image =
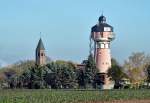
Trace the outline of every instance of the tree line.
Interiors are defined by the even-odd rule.
[[[78,67],[74,63],[67,61],[62,61],[60,60],[56,61],[52,61],[43,66],[41,66],[35,65],[33,61],[23,62],[20,63],[15,66],[13,66],[13,70],[9,68],[1,69],[0,74],[0,86],[4,88],[18,88],[39,89],[45,88],[58,89],[80,89],[78,88],[85,89],[89,88],[92,89],[101,88],[101,85],[104,83],[99,79],[98,74],[98,70],[95,63],[94,59],[92,55],[89,55],[87,60],[88,61],[84,62],[85,68],[81,69],[76,68]],[[150,80],[150,57],[149,55],[145,55],[145,53],[138,52],[136,53],[132,53],[132,55],[125,61],[123,65],[121,65],[114,59],[112,59],[112,67],[109,69],[108,74],[109,78],[113,81],[114,81],[114,88],[118,89],[119,88],[142,88],[146,83],[146,88],[149,88]],[[122,81],[124,80],[129,80],[130,84],[124,84],[126,83]]]
[[[59,89],[66,89],[71,88],[69,89],[78,88],[92,88],[94,83],[94,78],[97,71],[93,56],[91,55],[90,54],[87,61],[85,64],[85,69],[78,69],[77,67],[74,63],[70,62],[63,61],[59,60],[54,62],[55,61],[50,62],[47,64],[43,66],[33,65],[29,65],[29,68],[26,69],[20,73],[18,74],[14,72],[16,71],[10,70],[4,72],[4,73],[6,77],[3,82],[7,83],[9,89],[10,88],[19,88],[38,89],[46,88]]]

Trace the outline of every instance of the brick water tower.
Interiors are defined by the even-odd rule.
[[[113,88],[111,86],[111,82],[107,75],[108,70],[111,66],[111,59],[110,44],[111,42],[114,38],[113,27],[110,25],[106,23],[106,17],[102,15],[99,18],[98,23],[96,25],[92,27],[91,32],[90,41],[93,42],[93,52],[97,68],[98,68],[99,74],[100,79],[103,83],[101,88],[104,89],[109,89]],[[91,50],[92,52],[92,45],[90,42]]]

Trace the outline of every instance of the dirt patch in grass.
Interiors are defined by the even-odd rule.
[[[148,100],[117,100],[104,102],[85,102],[88,103],[150,103],[150,99]]]

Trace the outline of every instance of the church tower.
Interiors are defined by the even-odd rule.
[[[37,46],[36,51],[36,64],[41,66],[46,64],[46,59],[45,50],[41,37],[40,39]]]

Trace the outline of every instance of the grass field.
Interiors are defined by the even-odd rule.
[[[0,103],[87,103],[92,101],[94,103],[94,102],[103,101],[123,100],[127,100],[140,99],[150,99],[150,90],[118,90],[102,91],[98,90],[96,91],[88,90],[90,91],[78,90],[50,90],[46,89],[36,90],[27,90],[23,89],[25,90],[0,90]]]

